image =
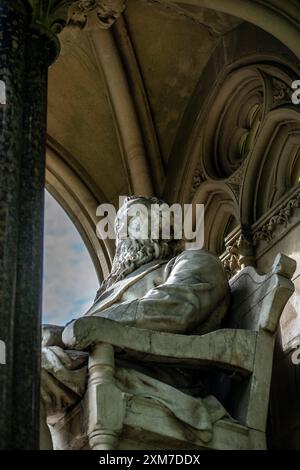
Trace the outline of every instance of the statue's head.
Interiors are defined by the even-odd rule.
[[[116,216],[115,223],[116,243],[118,244],[123,239],[140,240],[156,242],[166,242],[171,246],[178,245],[178,240],[174,240],[174,214],[169,210],[169,206],[163,201],[155,197],[133,196],[129,196],[124,201]]]
[[[164,201],[154,197],[131,196],[126,198],[115,219],[116,247],[116,251],[110,276],[104,283],[102,290],[118,280],[123,278],[136,269],[147,263],[156,260],[166,260],[170,259],[183,250],[183,241],[175,239],[174,234],[174,221],[171,213],[169,219],[163,216],[162,207],[168,207]],[[166,223],[169,227],[165,227]]]

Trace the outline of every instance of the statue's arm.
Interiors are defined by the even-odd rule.
[[[219,260],[209,255],[205,258],[199,251],[185,252],[177,258],[169,276],[165,283],[150,290],[143,298],[111,307],[97,315],[108,318],[125,324],[147,329],[177,333],[186,333],[194,329],[207,319],[209,315],[226,295],[228,284]]]

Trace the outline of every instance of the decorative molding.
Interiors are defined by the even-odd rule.
[[[221,257],[225,270],[230,278],[245,266],[254,265],[256,251],[267,250],[277,227],[287,227],[286,233],[293,225],[288,223],[294,209],[300,205],[299,198],[288,200],[285,190],[291,195],[295,193],[295,187],[290,191],[292,169],[295,163],[295,153],[291,149],[283,123],[287,122],[287,133],[291,122],[298,122],[298,118],[287,106],[283,106],[290,97],[290,90],[288,86],[288,69],[266,63],[258,63],[235,70],[230,76],[230,81],[223,80],[224,91],[219,89],[213,107],[209,110],[203,132],[201,153],[192,176],[191,189],[191,199],[202,196],[201,202],[208,201],[206,213],[206,241],[208,248],[219,254],[224,248],[224,237],[228,232],[222,231],[231,208],[228,204],[223,214],[216,209],[216,203],[211,203],[216,185],[226,185],[230,200],[239,207],[238,213],[235,217],[238,223],[249,229],[230,234],[231,240],[225,240],[226,251]],[[273,118],[280,128],[278,135],[279,143],[271,155],[277,134],[277,128],[273,127],[273,134],[266,138],[270,129],[270,122]],[[255,212],[258,202],[263,209],[263,217],[252,226],[253,222],[261,216]],[[285,193],[285,200],[278,209],[277,201]],[[260,155],[260,151],[264,152],[268,145],[268,152],[266,159]],[[218,228],[215,222],[217,212],[218,219],[223,218],[224,223],[219,223]],[[287,156],[281,151],[280,144],[286,146]],[[282,229],[272,244],[284,234]],[[243,91],[239,96],[235,95],[237,89]],[[273,157],[273,164],[268,166],[267,162]],[[260,241],[264,241],[258,250],[256,248]],[[298,144],[293,142],[293,149]],[[265,139],[263,147],[261,140]]]
[[[70,11],[68,26],[76,26],[82,29],[86,27],[89,28],[99,27],[102,29],[109,29],[121,15],[125,9],[126,5],[126,0],[80,0],[75,2]]]
[[[227,183],[235,185],[240,186],[244,174],[245,164],[245,160],[240,167],[228,178]]]
[[[295,209],[300,208],[300,189],[297,194],[293,197],[286,203],[286,202],[279,207],[274,215],[273,215],[257,230],[253,234],[253,242],[256,246],[262,241],[270,242],[274,237],[274,235],[278,228],[281,227],[287,228]]]
[[[202,164],[206,174],[212,179],[228,179],[238,170],[253,149],[264,115],[264,82],[256,64],[252,64],[238,67],[226,75],[221,85],[214,89],[212,94],[213,100],[207,114],[203,129],[203,135]]]
[[[52,62],[58,57],[60,50],[59,40],[57,36],[67,24],[71,26],[79,26],[80,28],[89,27],[87,28],[99,27],[102,29],[106,29],[110,28],[125,9],[125,0],[50,0],[46,1],[42,0],[23,0],[27,6],[31,16],[30,25],[31,30],[39,34],[48,38],[51,54],[50,61]]]
[[[240,192],[240,188],[242,183],[245,171],[246,164],[248,160],[248,156],[242,163],[240,167],[227,179],[224,180],[224,184],[225,184],[231,189],[234,194],[237,201],[238,201]],[[205,173],[200,163],[195,169],[193,174],[190,195],[190,200],[192,200],[195,194],[202,183],[206,181],[215,181],[212,179],[206,177]]]

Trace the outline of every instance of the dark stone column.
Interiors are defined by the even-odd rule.
[[[23,149],[23,97],[24,75],[24,52],[26,28],[26,16],[22,2],[15,0],[0,0],[0,79],[4,82],[6,91],[5,104],[0,104],[0,339],[6,342],[6,365],[0,365],[0,449],[9,448],[12,437],[12,430],[11,425],[14,418],[12,403],[12,390],[16,385],[13,379],[15,311],[15,299],[17,268],[19,177],[21,160]]]
[[[40,356],[40,341],[43,251],[44,191],[45,169],[47,94],[47,77],[49,64],[58,54],[58,42],[56,33],[62,25],[61,18],[54,15],[57,9],[57,2],[13,0],[0,0],[0,78],[6,85],[6,103],[0,105],[0,340],[5,341],[7,353],[6,365],[0,365],[0,449],[39,449]],[[66,5],[71,2],[61,2]]]
[[[40,337],[42,293],[43,241],[44,199],[46,137],[47,87],[49,43],[46,37],[30,31],[26,46],[26,69],[24,103],[24,149],[21,165],[19,219],[19,243],[17,273],[17,282],[14,331],[15,338],[14,355],[14,377],[13,402],[14,418],[12,423],[13,437],[12,447],[19,449],[34,449],[39,447],[39,413],[40,391]]]

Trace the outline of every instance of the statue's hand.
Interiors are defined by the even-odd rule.
[[[62,340],[62,333],[64,329],[64,327],[63,326],[51,325],[42,325],[42,347],[57,346],[62,347],[60,348],[65,348],[65,346]]]

